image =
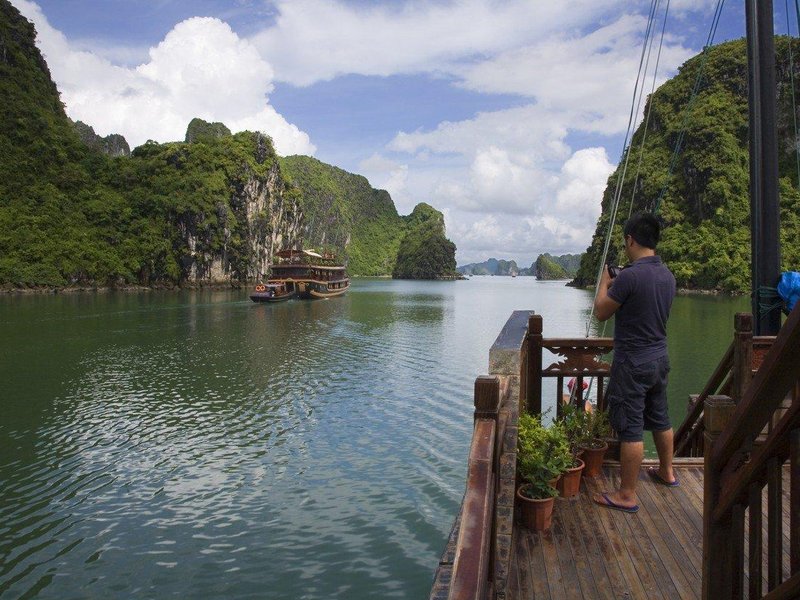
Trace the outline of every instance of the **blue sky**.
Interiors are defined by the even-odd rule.
[[[537,0],[84,0],[10,0],[38,28],[38,40],[70,116],[91,124],[99,134],[122,133],[134,147],[149,139],[164,142],[182,139],[191,117],[223,122],[233,130],[261,130],[273,136],[279,154],[307,154],[368,178],[373,186],[389,190],[401,214],[408,214],[416,203],[426,201],[445,213],[448,236],[456,243],[458,264],[497,258],[514,259],[526,267],[541,253],[582,252],[588,244],[595,225],[606,180],[620,156],[650,2],[627,0],[572,0],[568,3]],[[717,0],[672,0],[656,82],[663,82],[704,45]],[[727,0],[715,42],[744,36],[743,0]],[[786,33],[785,2],[776,2],[776,33]],[[656,13],[663,15],[667,2],[660,0]],[[653,60],[646,89],[651,88]]]

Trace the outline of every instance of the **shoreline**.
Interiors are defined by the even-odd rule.
[[[0,286],[0,295],[17,295],[21,296],[32,295],[46,295],[94,293],[101,294],[120,292],[131,293],[166,291],[204,290],[239,290],[256,284],[233,284],[229,282],[221,283],[204,283],[179,285],[169,284],[146,286],[142,285],[108,286],[19,287],[6,285]],[[676,293],[683,296],[721,296],[736,297],[748,295],[750,292],[728,292],[716,289],[709,290],[705,289],[677,288]],[[390,275],[382,276],[368,276],[364,277],[354,276],[350,279],[392,279]],[[594,286],[589,286],[578,289],[593,290]]]

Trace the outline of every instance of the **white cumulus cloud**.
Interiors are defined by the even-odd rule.
[[[160,142],[182,140],[189,122],[193,117],[223,122],[235,132],[244,128],[261,131],[273,137],[278,152],[282,154],[314,154],[315,148],[307,134],[288,122],[267,103],[266,95],[272,90],[273,69],[250,42],[237,36],[226,23],[214,18],[194,17],[177,24],[158,45],[150,49],[148,61],[133,68],[117,66],[96,54],[75,49],[62,33],[50,26],[38,5],[27,0],[13,0],[21,12],[35,24],[37,31],[37,44],[44,55],[71,118],[89,123],[99,134],[120,133],[135,147],[150,138]]]

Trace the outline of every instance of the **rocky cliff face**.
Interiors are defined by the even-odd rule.
[[[228,283],[239,284],[267,277],[274,254],[282,248],[296,244],[303,236],[303,213],[297,201],[297,195],[284,181],[277,162],[272,162],[267,171],[261,174],[245,164],[240,172],[229,176],[230,196],[227,202],[218,201],[209,215],[206,211],[182,214],[178,219],[176,225],[184,252],[180,259],[183,281],[196,285]],[[255,133],[253,157],[258,165],[264,165],[274,153],[269,138]]]
[[[82,142],[89,147],[99,151],[111,157],[130,156],[131,153],[129,145],[124,137],[119,134],[112,134],[102,137],[97,134],[91,126],[79,120],[73,123],[73,127],[78,134]]]

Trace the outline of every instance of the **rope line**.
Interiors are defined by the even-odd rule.
[[[642,164],[649,123],[653,105],[653,99],[662,49],[668,15],[669,12],[670,0],[667,0],[662,27],[656,61],[653,73],[653,79],[649,96],[650,100],[645,118],[643,133],[640,149],[639,158],[632,188],[628,216],[629,219],[632,213],[633,204]],[[655,38],[651,39],[651,50],[652,44]],[[648,63],[649,59],[650,50],[648,51]]]
[[[627,139],[632,138],[632,130],[639,92],[640,79],[643,81],[642,70],[651,34],[656,10],[659,0],[651,0],[651,6],[640,58],[638,72],[636,78],[626,134],[623,145],[623,154],[625,158],[623,164],[623,171],[617,182],[611,208],[611,216],[596,281],[599,281],[607,255],[621,195],[622,187],[630,155]],[[586,337],[588,337],[591,324],[591,313],[586,324]],[[595,299],[597,294],[597,286],[595,292]]]

